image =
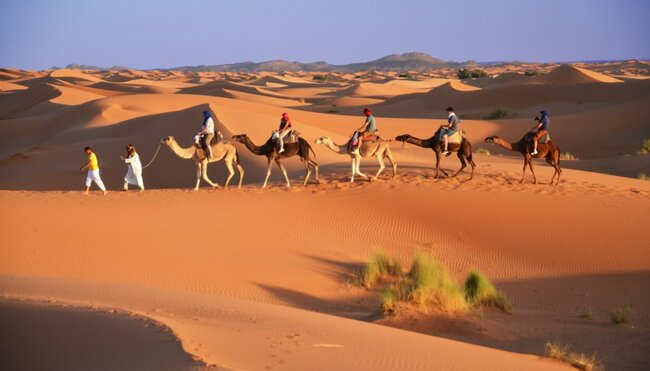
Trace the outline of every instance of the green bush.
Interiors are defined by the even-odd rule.
[[[485,117],[485,119],[492,120],[494,120],[502,118],[507,117],[509,113],[507,110],[499,108],[497,108],[497,109]]]
[[[650,153],[650,139],[644,139],[642,143],[641,149],[640,149],[639,153],[642,154],[646,154]]]
[[[532,77],[537,77],[542,75],[544,74],[540,72],[535,70],[530,70],[523,73],[527,76]]]
[[[319,81],[323,81],[324,82],[328,80],[330,78],[326,75],[315,75],[314,77],[313,75],[313,80]]]
[[[397,76],[401,78],[413,79],[415,77],[413,76],[408,72],[404,73],[401,73]]]
[[[494,306],[506,312],[511,311],[511,306],[505,295],[499,292],[488,278],[478,270],[471,270],[465,282],[464,290],[466,299],[471,303],[475,305]]]
[[[629,317],[631,313],[631,307],[628,305],[622,306],[624,307],[613,309],[610,313],[610,317],[611,321],[615,324],[625,324],[629,323]]]
[[[396,305],[396,298],[394,292],[390,286],[386,286],[382,292],[380,299],[381,307],[384,313],[391,313],[395,311]]]
[[[410,300],[418,304],[423,305],[433,304],[443,311],[451,313],[460,313],[465,312],[470,308],[459,285],[454,280],[449,273],[446,267],[440,264],[430,255],[419,253],[414,257],[412,266],[408,276],[411,281],[404,283]]]
[[[481,78],[486,77],[489,75],[483,70],[477,69],[473,70],[467,69],[466,68],[458,71],[457,74],[458,78],[460,79],[477,78]]]
[[[380,279],[389,276],[399,276],[402,272],[401,263],[395,259],[389,259],[383,252],[375,252],[368,263],[364,266],[361,277],[361,282],[363,286],[369,289]]]

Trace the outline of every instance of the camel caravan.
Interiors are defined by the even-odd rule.
[[[208,164],[223,160],[228,173],[223,189],[228,188],[236,169],[239,176],[237,188],[241,188],[245,171],[241,165],[237,148],[217,131],[210,112],[205,110],[201,130],[194,138],[194,144],[189,147],[181,147],[172,135],[162,138],[159,144],[166,146],[179,158],[193,161],[196,168],[196,182],[193,190],[198,190],[202,180],[215,189],[221,187],[208,176]],[[355,182],[355,176],[368,180],[377,180],[386,167],[385,160],[390,162],[392,169],[392,179],[396,177],[397,165],[390,148],[391,139],[383,138],[379,133],[374,115],[366,107],[364,124],[356,130],[344,144],[336,144],[328,135],[316,138],[315,143],[326,147],[336,153],[350,157],[351,165],[350,182]],[[283,112],[278,129],[273,131],[269,139],[263,145],[257,145],[245,134],[232,135],[232,141],[243,144],[253,154],[267,158],[267,169],[262,188],[266,188],[274,162],[283,174],[286,186],[290,187],[291,183],[282,160],[298,156],[306,169],[302,185],[307,185],[313,172],[315,182],[319,183],[319,171],[315,153],[308,141],[301,137],[299,132],[293,128],[288,114]],[[454,178],[463,172],[469,164],[471,169],[468,181],[472,180],[476,166],[472,152],[472,145],[459,128],[460,120],[451,107],[447,107],[447,123],[443,125],[429,138],[423,139],[407,134],[399,135],[393,139],[403,144],[408,143],[424,148],[429,148],[435,153],[435,179],[442,173],[446,178]],[[555,170],[549,184],[559,185],[561,173],[559,147],[552,142],[549,132],[550,120],[546,111],[540,111],[541,116],[535,118],[536,124],[519,142],[511,143],[498,136],[487,137],[484,141],[511,151],[519,152],[524,158],[524,163],[521,184],[525,179],[526,167],[533,173],[533,183],[538,184],[532,161],[533,158],[545,159]],[[155,161],[157,150],[149,164],[143,167],[133,145],[129,144],[127,148],[127,157],[120,156],[129,167],[123,190],[127,190],[129,184],[136,184],[143,190],[142,170]],[[89,160],[80,170],[89,169],[86,181],[86,195],[93,181],[105,194],[106,190],[100,177],[97,157],[89,146],[84,149]],[[440,166],[441,158],[455,152],[462,166],[451,176]],[[376,157],[379,168],[372,178],[360,171],[361,158]]]

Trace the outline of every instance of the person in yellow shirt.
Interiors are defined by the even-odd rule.
[[[85,194],[88,194],[91,185],[94,180],[98,187],[102,190],[104,195],[107,194],[107,191],[102,180],[101,180],[97,157],[90,147],[85,147],[84,150],[85,154],[88,155],[88,161],[85,165],[80,168],[80,172],[83,172],[86,168],[88,171],[85,183],[86,183],[86,187]]]

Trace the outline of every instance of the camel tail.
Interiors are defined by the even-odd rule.
[[[310,145],[308,145],[309,149],[313,155],[314,157],[314,159],[316,159],[316,155],[313,149]]]

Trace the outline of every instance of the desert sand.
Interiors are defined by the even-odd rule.
[[[591,65],[544,66],[542,77],[523,76],[530,66],[504,65],[489,71],[494,77],[460,81],[444,71],[411,72],[412,78],[399,78],[397,73],[337,74],[324,83],[312,79],[313,73],[271,74],[117,70],[0,71],[0,327],[15,340],[3,336],[3,362],[39,368],[26,363],[32,353],[48,347],[65,368],[111,358],[125,368],[173,365],[170,369],[438,369],[571,369],[567,364],[544,357],[547,341],[558,341],[588,355],[594,354],[609,369],[641,370],[650,367],[646,349],[650,341],[650,183],[636,177],[650,173],[650,155],[638,153],[644,138],[650,138],[650,81],[638,74],[639,64]],[[216,125],[226,139],[245,133],[258,145],[266,141],[284,111],[314,150],[322,179],[303,186],[304,167],[296,157],[284,161],[293,185],[285,189],[279,169],[273,168],[268,189],[260,189],[267,167],[266,160],[235,142],[245,174],[243,188],[193,190],[196,167],[163,146],[152,164],[144,170],[145,192],[116,192],[127,169],[119,157],[126,143],[134,143],[144,164],[149,163],[163,137],[172,136],[183,146],[189,146],[207,108],[214,113]],[[488,308],[452,316],[433,309],[384,314],[379,311],[379,289],[367,290],[354,284],[354,276],[374,252],[382,250],[407,265],[417,252],[428,252],[445,264],[459,281],[472,267],[482,270],[510,298],[514,310],[509,314]],[[325,134],[341,145],[363,121],[361,110],[368,105],[374,112],[383,137],[390,138],[406,133],[426,139],[444,122],[448,105],[455,106],[474,151],[486,148],[492,155],[474,153],[477,168],[471,182],[467,171],[452,179],[433,179],[433,151],[393,141],[390,146],[399,168],[394,180],[389,168],[375,181],[349,181],[350,159],[313,142]],[[548,186],[553,169],[541,161],[534,162],[540,184],[533,184],[531,175],[520,185],[522,157],[483,142],[492,134],[517,142],[534,124],[532,119],[541,108],[551,112],[553,141],[579,159],[561,161],[564,171],[559,186]],[[82,195],[84,177],[77,170],[86,161],[82,149],[88,144],[97,152],[109,194]],[[67,336],[109,342],[131,339],[128,347],[142,352],[98,353],[61,345]],[[627,304],[633,309],[629,326],[610,324],[608,312]],[[223,186],[227,173],[222,161],[210,165],[209,176]],[[453,172],[461,166],[455,155],[442,160],[442,167]],[[362,161],[362,171],[374,175],[378,164],[373,158]],[[87,324],[88,332],[76,333],[69,323],[79,320]],[[497,107],[508,111],[506,118],[486,119]],[[590,308],[594,319],[578,318],[581,308]],[[96,334],[108,331],[111,335],[102,340]]]

